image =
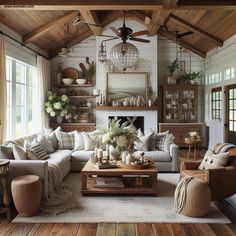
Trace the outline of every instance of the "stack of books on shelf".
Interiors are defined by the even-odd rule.
[[[119,177],[97,177],[96,180],[96,187],[102,187],[100,188],[109,187],[120,188],[124,187],[124,185],[122,179]]]

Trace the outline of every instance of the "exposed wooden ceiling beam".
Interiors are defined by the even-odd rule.
[[[93,32],[89,29],[87,30],[82,33],[80,33],[76,36],[72,38],[68,41],[67,42],[66,44],[67,48],[70,48],[92,36],[93,36]],[[54,58],[53,57],[57,56],[61,49],[61,45],[60,47],[50,52],[50,58]]]
[[[206,53],[199,49],[188,43],[183,40],[178,40],[177,43],[178,44],[188,50],[200,56],[201,57],[205,58],[206,57]],[[160,29],[159,28],[158,34],[165,37],[174,42],[175,42],[173,35],[172,35],[169,33]]]
[[[88,10],[83,9],[81,10],[80,11],[80,12],[84,20],[88,22],[96,25],[100,25],[100,23],[96,14],[96,12]],[[100,27],[93,26],[88,24],[88,26],[92,31],[94,34],[95,35],[101,35],[102,33],[102,28]]]
[[[195,0],[178,0],[177,6],[178,4],[178,9],[195,10],[205,9],[206,10],[235,10],[236,8],[236,1],[234,0]]]
[[[203,30],[198,27],[195,26],[184,20],[173,14],[170,14],[169,17],[170,20],[175,23],[181,26],[187,30],[189,30],[197,34],[198,35],[207,39],[218,46],[223,46],[223,40],[222,40],[211,34]]]
[[[144,12],[136,11],[127,11],[126,14],[126,16],[131,18],[132,19],[137,21],[142,24],[147,25],[149,25],[151,21],[151,17],[149,15],[142,13]]]
[[[41,37],[48,32],[54,28],[65,23],[67,21],[78,15],[78,11],[73,11],[50,22],[38,28],[32,32],[27,35],[23,37],[23,43],[29,43],[34,41],[40,37]]]
[[[67,0],[68,1],[62,0],[6,0],[1,0],[0,4],[0,9],[4,9],[11,10],[11,9],[18,10],[79,10],[83,9],[94,10],[141,10],[148,9],[146,10],[161,9],[164,5],[166,0],[134,0],[136,1],[118,0],[114,1],[108,0]]]
[[[104,27],[108,25],[114,21],[118,18],[122,16],[123,16],[123,15],[122,11],[118,11],[112,10],[114,11],[110,11],[104,15],[101,21],[101,22],[102,27]]]

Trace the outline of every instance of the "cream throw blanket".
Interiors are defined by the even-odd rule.
[[[194,178],[192,177],[184,177],[179,183],[176,188],[174,196],[175,196],[175,200],[174,205],[175,210],[177,213],[181,213],[184,207],[186,202],[187,193],[187,189],[189,182]]]
[[[62,180],[61,173],[59,169],[56,165],[50,164],[49,163],[48,170],[49,191],[48,194],[43,200],[41,203],[40,210],[45,213],[49,213],[55,215],[63,212],[74,207],[73,194],[68,188],[68,187]]]

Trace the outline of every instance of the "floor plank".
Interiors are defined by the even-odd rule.
[[[193,227],[200,235],[205,236],[214,236],[216,235],[212,229],[210,228],[208,224],[194,224]]]
[[[61,232],[57,235],[64,236],[76,236],[79,230],[80,224],[72,223],[65,223],[67,224],[63,224],[63,228]]]
[[[77,236],[96,236],[97,232],[97,230],[98,224],[89,224],[83,223],[85,224],[81,224],[79,230],[77,234]]]
[[[136,232],[136,236],[155,236],[152,226],[152,224],[146,224],[143,223],[139,224],[135,224]]]
[[[212,230],[214,231],[217,236],[233,236],[236,234],[232,234],[234,233],[225,225],[221,224],[211,224],[209,225]]]
[[[4,220],[3,224],[1,224],[0,231],[0,236],[3,236],[8,235],[14,230],[17,225],[17,223],[12,223],[7,220]]]
[[[168,224],[171,234],[171,235],[176,236],[181,236],[179,235],[183,236],[187,236],[187,235],[184,230],[184,229],[181,224],[173,223],[175,224]]]
[[[185,224],[181,224],[181,225],[183,228],[187,236],[201,236],[202,234],[198,232],[195,228],[194,229],[192,224],[183,223]]]
[[[41,224],[34,224],[34,225],[31,230],[27,236],[34,236],[37,231],[39,228]],[[22,234],[22,236],[23,236],[23,235]]]
[[[117,224],[116,231],[116,236],[135,236],[136,232],[135,234],[135,225],[133,224]]]
[[[115,236],[116,234],[116,224],[110,223],[102,223],[98,225],[97,234],[97,236]]]
[[[153,224],[153,226],[152,224],[155,236],[169,236],[171,235],[169,229],[168,224]]]
[[[62,231],[63,227],[64,224],[62,223],[58,223],[60,224],[55,224],[52,229],[52,230],[49,235],[49,236],[53,236],[60,235],[58,234]]]
[[[35,224],[19,223],[15,228],[9,235],[12,236],[21,236],[28,235],[33,228]]]
[[[40,227],[39,225],[38,229],[34,235],[35,236],[49,235],[52,230],[54,226],[54,224],[50,224],[51,223],[47,224],[40,224]]]

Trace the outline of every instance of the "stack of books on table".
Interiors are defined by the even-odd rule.
[[[124,185],[122,179],[119,177],[97,177],[96,180],[96,187],[102,187],[100,188],[106,187],[110,187],[119,188],[124,187]]]

